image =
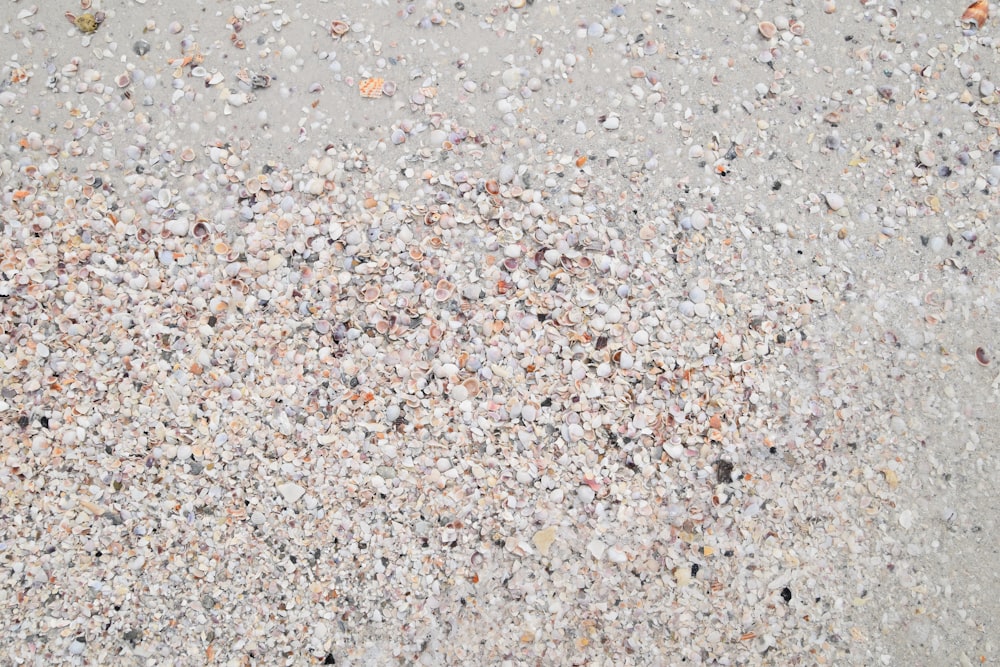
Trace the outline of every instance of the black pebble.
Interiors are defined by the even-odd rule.
[[[332,653],[328,653],[325,657],[323,663],[325,665],[336,665],[336,660]]]
[[[789,588],[786,587],[781,590],[781,596],[786,602],[790,602],[791,598],[792,598],[792,594]]]
[[[720,460],[717,463],[717,479],[719,483],[732,483],[732,474],[734,466],[730,461]]]
[[[691,565],[691,574],[692,578],[697,577],[698,572],[700,569],[700,565],[696,563]]]

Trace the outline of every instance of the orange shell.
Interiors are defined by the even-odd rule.
[[[960,20],[964,28],[969,29],[973,29],[973,24],[975,24],[975,29],[982,28],[989,16],[989,4],[988,0],[977,0],[969,6],[962,15]]]
[[[377,77],[362,79],[359,83],[359,90],[362,97],[369,98],[377,98],[381,97],[383,93],[384,79]]]

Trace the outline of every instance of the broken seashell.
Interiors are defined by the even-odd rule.
[[[375,99],[382,96],[385,81],[382,78],[376,77],[362,79],[359,83],[359,90],[362,97]]]
[[[976,0],[965,10],[960,19],[964,35],[969,36],[975,34],[978,30],[982,28],[989,16],[989,4],[988,0]]]

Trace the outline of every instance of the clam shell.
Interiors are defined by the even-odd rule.
[[[439,302],[447,301],[453,294],[455,290],[455,285],[446,279],[440,279],[437,284],[434,293],[435,300]]]
[[[758,24],[758,30],[762,37],[769,40],[773,38],[777,31],[775,24],[769,21],[763,21]]]
[[[330,32],[333,37],[338,38],[346,34],[350,31],[350,26],[347,22],[340,20],[335,20],[331,22]]]

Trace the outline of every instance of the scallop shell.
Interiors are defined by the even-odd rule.
[[[975,34],[985,23],[989,16],[989,4],[988,0],[976,0],[965,10],[960,19],[964,34],[968,35]]]
[[[369,98],[378,98],[382,96],[385,82],[383,78],[375,77],[362,79],[359,83],[359,91],[362,97]]]

